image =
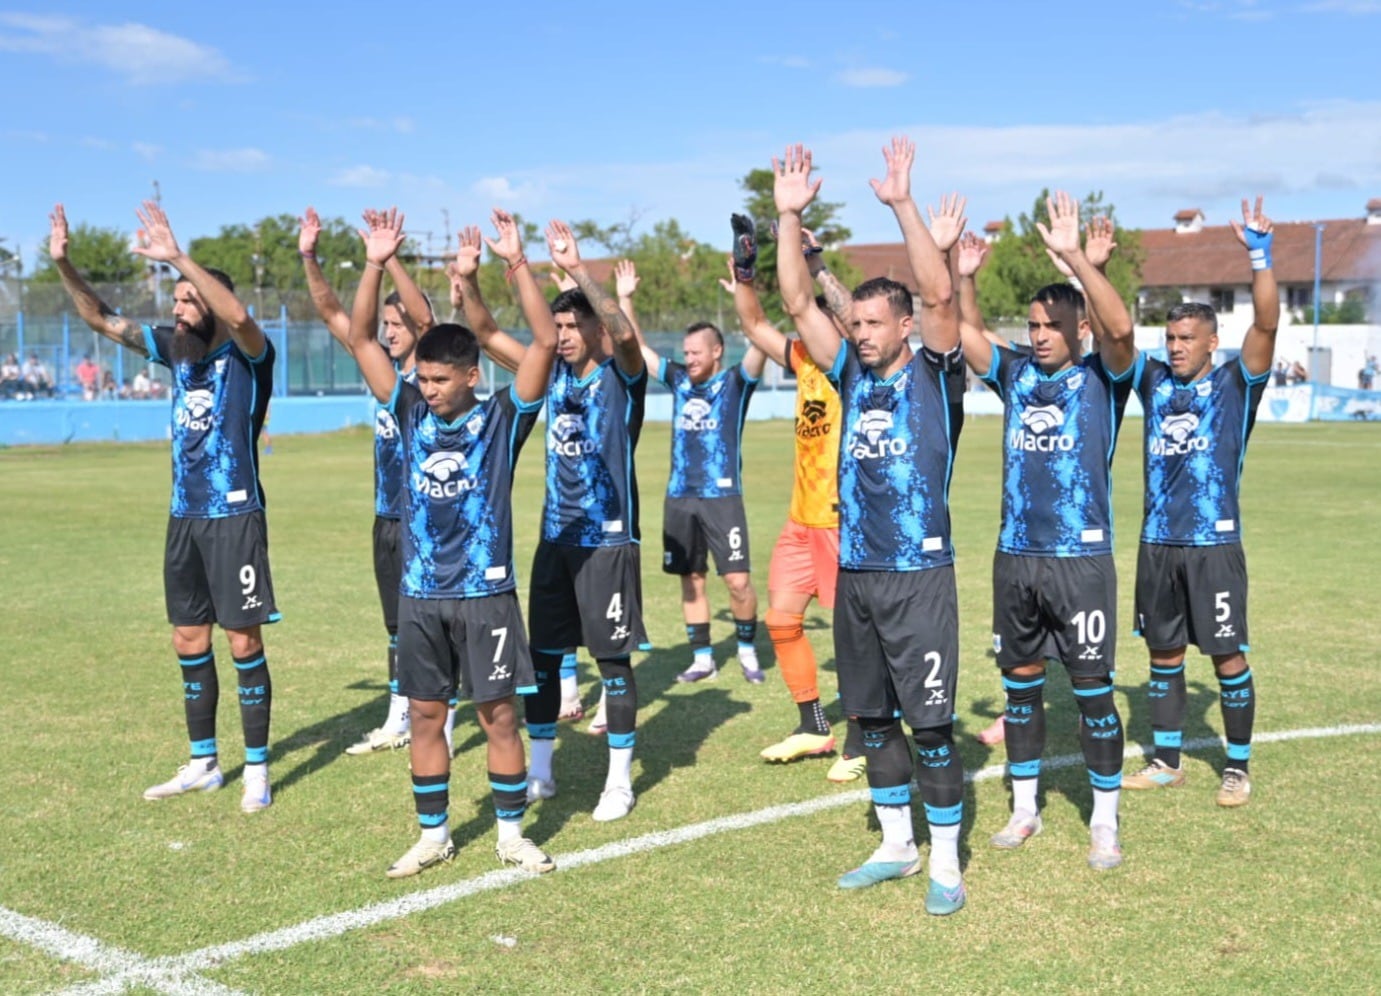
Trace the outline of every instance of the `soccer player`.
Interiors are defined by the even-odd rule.
[[[1271,369],[1280,309],[1271,253],[1274,228],[1258,196],[1253,210],[1242,200],[1242,223],[1232,222],[1233,231],[1247,252],[1252,270],[1253,319],[1237,359],[1214,368],[1217,318],[1209,306],[1190,302],[1170,309],[1166,333],[1167,362],[1141,356],[1133,383],[1145,410],[1145,502],[1135,595],[1136,629],[1146,640],[1150,655],[1149,694],[1155,753],[1147,767],[1123,779],[1127,789],[1151,789],[1185,784],[1179,751],[1187,706],[1185,651],[1190,642],[1211,657],[1220,688],[1220,703],[1228,754],[1215,802],[1224,807],[1244,806],[1250,798],[1249,764],[1255,708],[1254,680],[1247,659],[1247,578],[1238,499],[1245,450]]]
[[[402,566],[401,527],[404,456],[396,419],[387,405],[376,402],[374,416],[375,521],[372,529],[374,572],[388,640],[387,661],[390,696],[387,714],[382,725],[365,733],[362,739],[346,748],[346,754],[359,755],[405,747],[411,739],[406,697],[399,693],[397,675],[397,648],[399,583]],[[403,379],[414,382],[414,351],[419,335],[435,323],[429,303],[394,254],[385,265],[397,288],[385,299],[382,311],[384,344],[391,360]],[[312,300],[321,319],[336,340],[348,349],[350,318],[327,281],[315,253],[322,226],[316,211],[309,206],[300,220],[299,251]],[[447,740],[454,714],[453,709],[449,714]]]
[[[990,839],[994,848],[1015,849],[1043,829],[1036,795],[1046,735],[1043,694],[1047,658],[1060,661],[1069,673],[1080,717],[1081,743],[1093,794],[1088,865],[1108,870],[1122,863],[1117,821],[1125,734],[1113,698],[1116,603],[1116,576],[1112,553],[1110,465],[1131,381],[1134,353],[1132,320],[1116,290],[1080,247],[1078,204],[1062,192],[1047,200],[1051,225],[1037,224],[1045,245],[1068,265],[1087,292],[1087,315],[1084,295],[1066,282],[1037,290],[1028,312],[1029,355],[988,341],[979,318],[973,280],[985,248],[971,239],[960,248],[962,334],[969,366],[1004,400],[1004,468],[1001,524],[993,571],[995,649],[1006,695],[1005,742],[1013,793],[1013,812],[1006,826]],[[1098,351],[1083,355],[1082,340],[1092,330]]]
[[[817,660],[803,629],[804,613],[814,597],[825,608],[833,610],[839,561],[838,464],[841,417],[839,394],[811,359],[801,339],[790,339],[768,322],[755,288],[757,250],[752,219],[734,214],[733,292],[739,322],[750,342],[796,377],[794,475],[787,521],[777,539],[769,566],[767,627],[784,682],[798,707],[801,721],[791,735],[759,752],[763,760],[778,763],[833,753],[836,744],[819,698]],[[826,269],[820,249],[809,232],[803,229],[803,249],[810,273],[825,293],[815,302],[836,321],[841,337],[851,335],[852,304],[848,290]],[[845,747],[826,774],[830,781],[845,782],[859,779],[867,768],[858,719],[847,717]]]
[[[487,742],[488,774],[498,825],[497,858],[532,872],[551,872],[555,863],[521,832],[527,804],[527,773],[514,696],[533,690],[534,682],[512,564],[512,479],[518,453],[536,421],[554,355],[555,333],[532,273],[520,263],[515,283],[535,337],[511,386],[481,402],[477,397],[480,345],[470,329],[450,323],[433,327],[417,341],[415,385],[403,379],[376,337],[379,286],[387,263],[403,242],[403,216],[392,209],[367,216],[366,265],[351,313],[350,348],[374,396],[394,414],[401,435],[405,463],[403,561],[399,603],[398,681],[411,713],[411,779],[422,837],[386,871],[390,878],[408,877],[455,855],[448,824],[450,753],[444,734],[446,703],[459,691],[472,699]]]
[[[182,251],[160,205],[146,200],[137,215],[141,226],[133,253],[172,266],[180,273],[174,289],[173,326],[137,326],[103,303],[67,258],[69,227],[61,203],[52,213],[49,252],[82,319],[96,332],[172,370],[172,492],[164,561],[165,600],[181,674],[191,758],[172,779],[145,789],[144,799],[159,800],[189,792],[218,790],[225,780],[218,762],[216,723],[219,687],[212,643],[213,624],[219,623],[226,633],[235,665],[245,751],[241,809],[251,814],[271,805],[268,751],[272,688],[261,632],[261,625],[279,620],[269,568],[264,494],[258,478],[257,440],[272,389],[275,349],[235,295],[229,276],[200,266]]]
[[[524,701],[532,756],[528,792],[530,800],[553,798],[557,790],[552,764],[560,699],[560,666],[566,650],[583,644],[597,660],[606,701],[608,768],[604,789],[592,815],[597,822],[625,818],[636,803],[630,770],[636,741],[637,688],[630,657],[646,640],[642,622],[637,483],[634,454],[643,421],[647,373],[636,330],[615,301],[586,270],[573,234],[564,222],[552,221],[549,245],[553,262],[577,282],[578,290],[562,292],[550,305],[557,329],[557,359],[548,388],[546,491],[539,544],[534,557],[529,599],[530,637],[539,691]],[[524,356],[524,347],[481,314],[470,316],[470,301],[479,303],[478,284],[473,275],[463,288],[468,316],[489,355],[512,362]],[[491,248],[509,261],[510,273],[519,262],[502,236]]]
[[[639,280],[633,262],[624,259],[615,266],[617,303],[638,332],[646,367],[672,392],[671,463],[663,514],[663,571],[680,578],[683,617],[693,661],[676,679],[687,684],[718,676],[711,643],[709,599],[705,588],[710,553],[728,590],[737,639],[737,656],[745,679],[755,685],[765,681],[755,650],[758,598],[752,582],[749,534],[742,495],[741,440],[748,406],[760,380],[765,361],[763,353],[751,344],[740,363],[726,368],[723,364],[724,340],[721,331],[710,322],[695,322],[686,329],[683,341],[684,362],[669,361],[647,345],[638,328],[632,300]]]
[[[912,728],[920,764],[917,777],[931,838],[926,911],[937,916],[955,913],[966,901],[957,847],[963,808],[963,772],[952,734],[958,658],[958,620],[947,489],[963,417],[964,372],[950,276],[942,254],[960,234],[956,229],[932,240],[908,191],[913,143],[896,138],[885,152],[887,178],[872,183],[878,198],[894,210],[911,250],[910,261],[922,296],[921,352],[912,351],[913,301],[905,285],[880,277],[853,290],[854,337],[847,341],[813,299],[808,264],[799,252],[778,253],[778,273],[785,306],[812,358],[840,392],[844,426],[839,456],[840,556],[834,632],[836,657],[845,714],[857,717],[862,728],[869,786],[884,840],[867,861],[838,879],[840,888],[859,888],[917,873],[921,864],[912,828],[910,794],[913,763],[898,715]],[[801,213],[815,197],[821,181],[810,181],[811,153],[798,145],[773,162],[781,243],[793,247],[801,239]]]

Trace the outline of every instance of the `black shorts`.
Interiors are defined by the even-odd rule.
[[[640,546],[631,543],[608,547],[580,547],[557,544],[544,540],[539,543],[534,558],[529,592],[530,642],[538,651],[559,652],[575,646],[585,646],[595,658],[623,657],[647,643],[641,615]]]
[[[516,592],[495,595],[460,599],[419,599],[400,595],[397,667],[399,693],[410,698],[432,701],[446,701],[458,694],[479,704],[536,691],[535,677]]]
[[[218,623],[225,629],[244,629],[279,620],[269,568],[266,522],[262,509],[238,515],[210,519],[170,517],[166,535],[164,573],[166,606],[169,622],[178,627]]]
[[[666,573],[682,576],[707,573],[709,552],[713,554],[718,575],[750,571],[749,543],[745,510],[741,496],[727,496],[718,498],[666,498],[664,506],[663,535],[663,568]]]
[[[834,644],[842,705],[846,715],[867,718],[891,718],[900,714],[912,729],[940,728],[953,722],[958,668],[958,624],[957,593],[952,565],[908,573],[839,571],[834,618]]]
[[[1115,566],[1112,556],[1054,557],[1019,556],[998,552],[993,565],[994,644],[998,667],[1004,669],[1046,660],[1062,661],[1072,677],[1107,678],[1115,667],[1117,591]]]
[[[1136,633],[1144,637],[1150,650],[1171,650],[1194,644],[1207,655],[1229,655],[1249,650],[1247,618],[1248,578],[1244,551],[1240,543],[1197,548],[1143,543],[1139,546],[1135,595]]]
[[[373,546],[374,572],[386,629],[391,633],[396,632],[398,627],[399,596],[402,568],[401,535],[401,520],[376,515],[373,530]]]

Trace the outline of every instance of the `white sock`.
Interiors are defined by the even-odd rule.
[[[195,758],[190,759],[188,766],[190,770],[203,772],[208,771],[217,766],[218,762],[218,755],[212,755]]]
[[[929,861],[929,870],[930,878],[947,888],[955,888],[962,880],[958,851],[960,824],[941,826],[930,824],[931,849]]]
[[[395,694],[390,694],[389,709],[383,728],[385,732],[394,735],[400,735],[408,731],[409,725],[408,698]]]
[[[1038,793],[1038,778],[1030,779],[1016,779],[1012,781],[1013,801],[1013,810],[1024,810],[1031,813],[1038,813],[1037,797]]]
[[[1090,820],[1090,827],[1100,825],[1108,826],[1116,829],[1118,825],[1118,811],[1120,795],[1120,790],[1105,791],[1093,789],[1093,811]]]
[[[521,824],[521,820],[509,820],[497,819],[498,843],[502,844],[510,840],[516,839],[522,837]]]
[[[758,660],[755,647],[750,644],[738,643],[738,657],[741,665],[746,668],[751,669],[758,669]]]
[[[427,827],[422,829],[422,838],[436,843],[442,843],[450,838],[448,822],[445,822],[440,825],[435,827]]]
[[[246,763],[243,770],[243,779],[247,781],[252,778],[261,779],[267,782],[268,776],[268,768],[267,763],[250,764]]]
[[[886,805],[875,803],[874,807],[882,832],[884,846],[890,846],[894,848],[908,848],[915,849],[911,809],[910,805]]]
[[[710,670],[714,669],[715,665],[712,648],[703,648],[694,652],[692,665],[695,670]]]
[[[453,706],[448,709],[444,725],[444,734],[447,746],[448,755],[454,755],[453,740],[453,732],[456,710]]]
[[[579,692],[578,679],[576,675],[564,676],[560,678],[561,695],[563,702],[575,700],[579,698]]]
[[[534,779],[549,782],[553,781],[552,764],[555,740],[540,739],[542,740],[530,740],[529,747],[529,765],[528,776],[530,781]]]
[[[633,755],[633,747],[625,748],[609,748],[609,767],[605,785],[605,789],[619,787],[631,789],[631,766]]]

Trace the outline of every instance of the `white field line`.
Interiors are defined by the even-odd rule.
[[[183,955],[147,959],[0,907],[0,935],[37,948],[50,955],[102,973],[105,978],[63,989],[60,996],[113,996],[137,984],[171,996],[243,996],[195,974],[240,958],[279,951],[429,910],[474,895],[510,886],[537,877],[516,869],[504,869],[461,882],[417,892],[388,901],[314,919],[240,940],[196,950]],[[567,855],[555,855],[559,869],[579,868],[728,832],[747,829],[867,801],[869,791],[861,789],[714,819],[670,830],[659,831]],[[1307,728],[1254,735],[1254,744],[1381,733],[1381,723]],[[982,782],[1002,777],[1006,764],[996,764],[966,773],[966,782]],[[1068,754],[1044,760],[1042,771],[1055,770],[1084,764],[1082,754]],[[1222,747],[1223,739],[1215,736],[1184,741],[1183,751]],[[1129,759],[1145,755],[1147,748],[1133,744],[1124,753]]]

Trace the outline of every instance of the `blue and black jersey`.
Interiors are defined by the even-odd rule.
[[[450,423],[433,414],[418,388],[400,378],[388,406],[396,419],[401,435],[406,474],[403,491],[402,574],[400,593],[411,598],[469,598],[486,596],[515,590],[511,492],[517,455],[536,421],[542,402],[524,403],[507,387]]]
[[[845,341],[828,376],[840,393],[844,415],[839,458],[840,568],[865,571],[915,571],[952,564],[948,494],[954,457],[963,421],[964,368],[960,349],[941,356],[923,348],[900,370],[884,381],[860,363],[855,346]]]
[[[375,490],[375,513],[379,518],[400,519],[403,513],[404,453],[396,419],[388,406],[374,401],[375,444],[374,449]],[[400,370],[399,378],[415,384],[415,370],[404,374]]]
[[[173,327],[143,326],[145,345],[151,360],[172,370],[172,457],[173,479],[170,512],[176,518],[223,518],[262,509],[266,501],[258,478],[257,443],[271,396],[275,355],[273,344],[266,339],[262,355],[250,358],[230,339],[197,363],[173,363],[170,358]]]
[[[1004,454],[1003,497],[998,550],[1007,554],[1062,557],[1094,556],[1112,553],[1111,462],[1133,375],[1132,368],[1115,377],[1106,370],[1099,355],[1091,354],[1055,374],[1046,375],[1032,357],[994,345],[989,371],[982,379],[1004,400]]]
[[[561,545],[587,547],[615,546],[638,541],[638,497],[634,453],[644,416],[647,370],[631,378],[611,359],[605,360],[584,378],[578,377],[568,364],[557,358],[548,390],[546,489],[541,538]]]
[[[1252,376],[1239,358],[1190,383],[1178,383],[1166,362],[1141,356],[1136,369],[1135,387],[1145,410],[1145,498],[1142,542],[1181,546],[1215,546],[1241,542],[1239,489],[1246,447],[1270,373]]]
[[[674,498],[715,498],[741,494],[741,438],[748,405],[760,381],[747,375],[741,364],[737,364],[698,384],[692,382],[684,364],[662,359],[656,377],[672,390],[673,400],[670,472],[666,496]]]

